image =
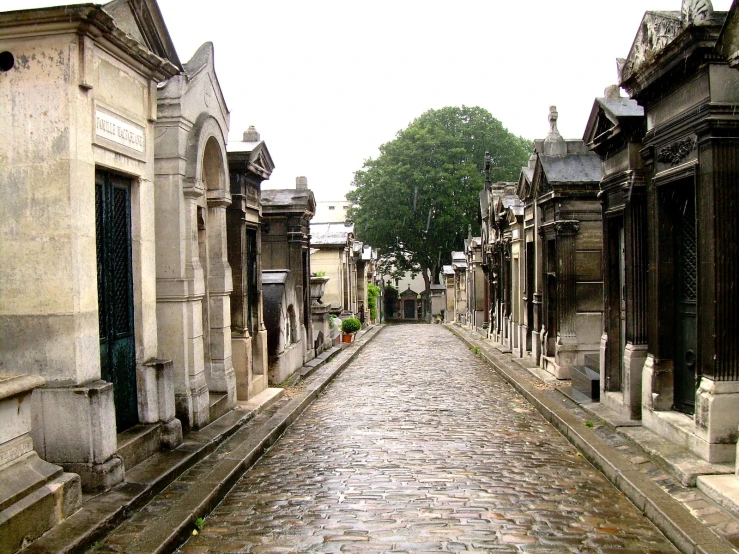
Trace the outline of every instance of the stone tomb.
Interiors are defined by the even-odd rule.
[[[34,450],[31,434],[32,422],[32,394],[34,389],[44,384],[43,378],[31,375],[0,373],[0,472],[0,553],[13,552],[21,548],[25,542],[36,538],[79,508],[81,499],[80,480],[78,474],[64,473],[61,467],[42,460]]]

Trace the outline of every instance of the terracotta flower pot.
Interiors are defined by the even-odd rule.
[[[347,343],[351,343],[353,340],[353,334],[343,334],[342,338],[342,342]]]

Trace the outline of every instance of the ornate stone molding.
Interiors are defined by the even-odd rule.
[[[694,25],[700,25],[710,18],[713,12],[713,7],[710,0],[683,0],[681,13],[683,26]]]
[[[548,235],[554,235],[558,237],[575,235],[579,231],[580,225],[579,221],[575,220],[559,220],[561,221],[549,222],[540,226],[538,230],[538,233],[541,238],[544,238]]]
[[[199,179],[184,178],[183,194],[185,198],[189,198],[194,199],[200,198],[205,192],[205,187],[203,181]]]
[[[688,137],[674,142],[667,146],[660,149],[657,155],[657,161],[663,163],[668,163],[673,166],[679,165],[681,163],[686,159],[695,148],[696,142],[693,137]]]
[[[569,220],[567,221],[557,221],[555,224],[555,231],[558,236],[565,235],[569,235],[576,234],[579,230],[580,226],[579,221]]]

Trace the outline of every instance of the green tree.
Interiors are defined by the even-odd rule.
[[[350,214],[355,224],[357,236],[378,250],[382,254],[381,269],[387,275],[393,267],[396,273],[421,273],[429,299],[431,282],[437,280],[442,263],[449,263],[452,250],[461,248],[469,225],[476,225],[479,205],[479,195],[483,187],[482,169],[486,151],[492,156],[491,181],[516,181],[529,155],[531,143],[508,132],[499,121],[483,108],[461,106],[427,111],[398,133],[395,139],[381,146],[378,158],[366,160],[362,168],[355,173],[352,191],[346,196],[354,205]]]

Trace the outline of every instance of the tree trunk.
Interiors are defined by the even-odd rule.
[[[434,268],[429,268],[423,267],[421,273],[423,277],[424,281],[425,289],[425,295],[423,303],[423,317],[426,322],[430,322],[431,306],[431,275],[430,275]]]

